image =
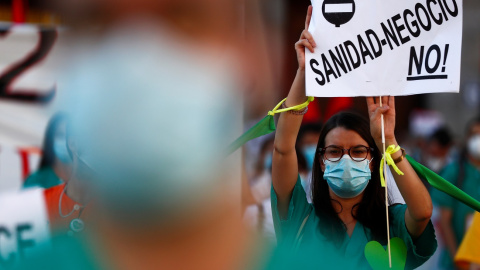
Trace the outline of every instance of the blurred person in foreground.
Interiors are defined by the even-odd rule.
[[[467,206],[447,195],[437,190],[433,189],[431,192],[432,199],[435,205],[439,207],[440,214],[439,219],[440,234],[445,245],[445,249],[440,260],[440,264],[443,269],[450,269],[454,268],[453,259],[461,242],[466,230],[470,224],[473,216],[473,210]],[[452,163],[443,169],[441,176],[477,200],[480,200],[480,117],[476,117],[469,122],[466,129],[466,137],[463,149],[458,160]]]
[[[476,212],[474,216],[473,221],[470,227],[465,235],[455,256],[455,263],[457,267],[463,270],[480,270],[480,250],[479,246],[480,240],[480,213]]]
[[[55,249],[39,261],[25,262],[24,267],[32,266],[41,269],[249,269],[260,263],[255,259],[261,256],[244,231],[239,210],[240,202],[230,176],[232,166],[225,156],[226,146],[236,138],[231,134],[238,124],[232,114],[236,113],[242,68],[236,69],[236,59],[241,58],[232,44],[237,45],[237,4],[230,1],[209,0],[205,1],[59,1],[58,5],[71,12],[65,17],[80,20],[79,15],[85,15],[83,23],[76,21],[73,29],[80,39],[73,40],[72,66],[66,68],[63,86],[69,93],[65,104],[71,117],[67,144],[73,158],[73,174],[61,198],[69,197],[74,201],[88,204],[88,218],[84,222],[84,233],[65,241],[60,235]],[[63,215],[67,215],[71,209],[63,209]],[[103,22],[98,25],[92,24],[98,19]]]
[[[66,139],[66,115],[63,113],[57,113],[49,121],[44,137],[41,161],[38,170],[29,176],[24,183],[23,188],[38,187],[47,188],[61,184],[70,177],[71,169],[71,163],[72,161],[67,150]]]

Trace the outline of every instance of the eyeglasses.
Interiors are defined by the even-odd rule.
[[[370,152],[374,151],[374,148],[361,145],[359,145],[352,147],[348,149],[344,149],[340,147],[332,145],[332,146],[325,147],[321,149],[321,153],[325,159],[326,159],[332,162],[336,162],[340,160],[346,151],[347,151],[348,154],[354,161],[359,162],[365,160]]]

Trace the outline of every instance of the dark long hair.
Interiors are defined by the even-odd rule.
[[[320,135],[315,156],[315,161],[313,165],[312,178],[313,203],[316,214],[320,220],[320,232],[328,239],[340,245],[346,234],[346,227],[339,217],[332,204],[340,202],[334,200],[330,197],[328,184],[323,178],[323,173],[320,163],[322,160],[321,150],[325,145],[325,139],[328,133],[334,128],[339,127],[354,131],[360,135],[368,144],[368,146],[375,148],[371,154],[373,158],[372,163],[372,176],[364,192],[361,202],[354,206],[352,210],[352,215],[365,227],[370,229],[373,240],[383,243],[387,243],[385,200],[385,192],[380,183],[379,169],[381,157],[381,153],[377,147],[370,133],[369,121],[358,114],[350,112],[340,112],[329,119],[325,124]]]
[[[59,112],[52,117],[49,122],[44,136],[42,154],[42,158],[40,162],[40,168],[52,167],[55,159],[55,154],[53,149],[53,145],[55,134],[58,128],[58,125],[66,121],[66,113]]]

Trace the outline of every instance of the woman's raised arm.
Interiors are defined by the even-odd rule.
[[[430,196],[426,188],[408,161],[404,158],[403,160],[396,164],[405,175],[399,175],[393,171],[392,172],[397,185],[407,205],[407,209],[405,215],[405,222],[408,231],[413,238],[419,237],[425,229],[431,217],[433,208]],[[381,114],[384,114],[385,127],[384,125],[386,148],[390,145],[398,145],[394,135],[395,123],[395,101],[393,96],[382,98],[383,106],[379,106],[379,102],[375,102],[374,97],[367,97],[367,102],[370,120],[371,133],[379,149],[383,149],[381,134]],[[399,151],[391,155],[393,159],[398,158],[403,154]]]
[[[298,176],[298,169],[297,158],[295,148],[296,139],[299,131],[303,116],[287,112],[281,114],[277,125],[277,129],[275,137],[272,168],[272,180],[274,189],[278,199],[278,208],[281,216],[285,216],[288,211],[289,201]],[[285,106],[292,106],[304,103],[307,99],[305,92],[305,47],[313,52],[316,45],[311,34],[308,32],[308,28],[312,13],[312,6],[309,6],[306,19],[305,28],[302,33],[300,39],[295,45],[299,67],[295,79],[285,102]]]

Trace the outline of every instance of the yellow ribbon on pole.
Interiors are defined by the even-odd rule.
[[[384,161],[394,169],[396,173],[400,175],[404,175],[404,174],[396,165],[391,155],[395,153],[401,149],[400,146],[395,147],[394,145],[390,145],[385,151],[385,152],[380,163],[380,171],[381,183],[382,187],[385,187],[384,168]]]

